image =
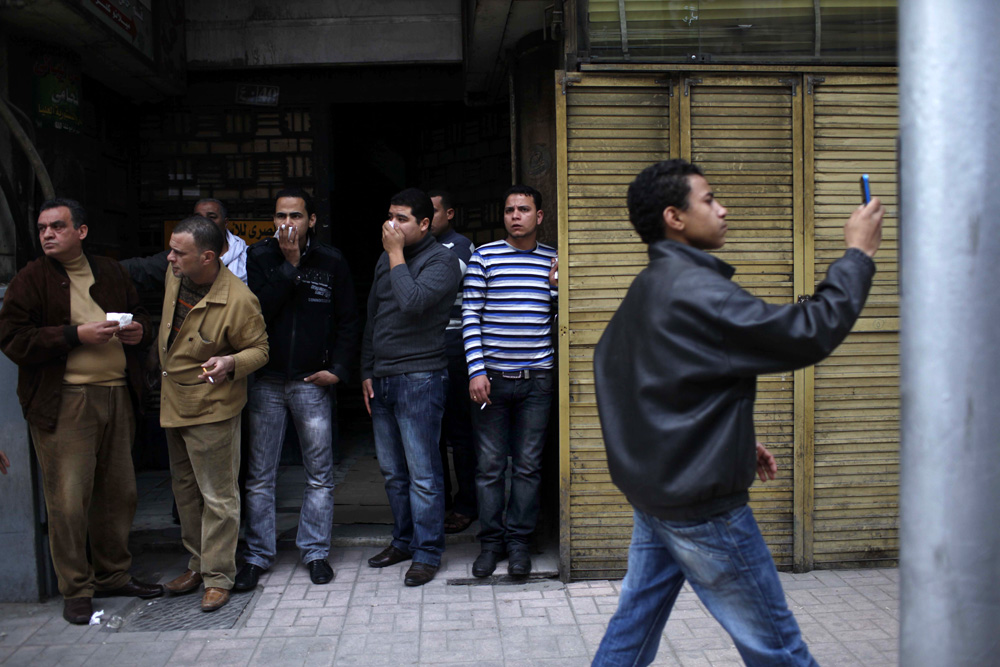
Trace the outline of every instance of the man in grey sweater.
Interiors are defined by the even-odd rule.
[[[434,579],[444,548],[444,482],[438,444],[448,379],[444,334],[452,302],[463,275],[456,255],[436,242],[429,230],[434,207],[425,192],[410,188],[391,198],[388,219],[382,224],[382,241],[385,251],[378,260],[369,299],[361,362],[363,399],[373,421],[376,450],[394,520],[392,544],[368,560],[370,567],[386,567],[413,558],[403,582],[408,586],[420,586]]]

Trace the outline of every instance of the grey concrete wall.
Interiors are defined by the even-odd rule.
[[[39,600],[41,595],[38,572],[40,556],[37,537],[38,528],[35,517],[35,494],[27,428],[15,393],[17,368],[7,357],[0,354],[0,449],[6,453],[12,465],[7,475],[0,475],[0,564],[0,602],[23,602]],[[0,309],[2,304],[5,287],[0,287]]]
[[[186,6],[187,63],[194,68],[233,68],[372,63],[429,63],[462,62],[461,4],[459,0],[306,0],[295,2],[283,0],[238,0],[218,1],[188,0]]]

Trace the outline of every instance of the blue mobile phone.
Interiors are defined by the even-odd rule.
[[[860,178],[860,185],[863,203],[867,205],[871,199],[869,176],[868,174],[862,174]]]

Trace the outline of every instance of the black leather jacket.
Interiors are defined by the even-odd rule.
[[[269,238],[250,246],[247,258],[248,285],[259,301],[266,323],[270,350],[268,364],[257,373],[292,380],[301,379],[319,370],[327,370],[339,377],[342,383],[348,379],[348,370],[357,352],[359,341],[359,327],[353,283],[346,261],[339,250],[310,238],[310,246],[301,257],[297,268],[286,261],[275,238]]]
[[[845,338],[863,308],[875,270],[874,262],[860,250],[850,249],[832,265],[812,299],[799,304],[773,305],[753,296],[731,281],[734,268],[713,256],[683,244],[662,240],[649,245],[650,264],[638,275],[595,348],[595,388],[611,478],[633,506],[646,513],[668,520],[700,520],[745,504],[757,468],[753,419],[756,375],[789,371],[822,361]]]

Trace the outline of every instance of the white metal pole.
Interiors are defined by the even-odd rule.
[[[900,664],[909,667],[997,664],[1000,659],[1000,386],[1000,60],[1000,3],[995,0],[901,0],[899,5],[901,232],[901,374],[902,396],[901,491],[901,619]]]

